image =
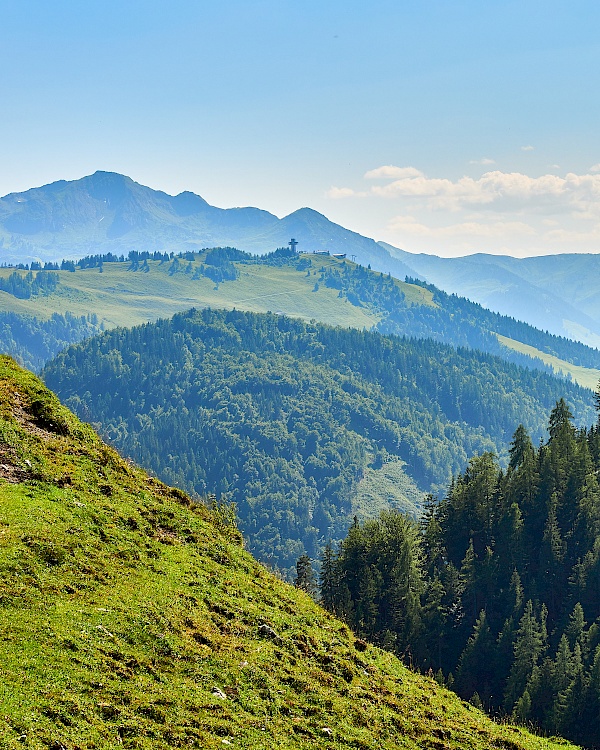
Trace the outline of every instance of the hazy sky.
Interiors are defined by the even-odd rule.
[[[543,1],[355,0],[159,0],[2,0],[0,35],[0,195],[62,179],[75,179],[100,169],[121,172],[146,185],[173,193],[191,189],[219,207],[255,205],[281,216],[305,205],[352,229],[411,251],[453,255],[479,251],[530,254],[600,250],[600,4],[595,0]]]

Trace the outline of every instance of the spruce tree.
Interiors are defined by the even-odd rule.
[[[580,644],[576,643],[573,653],[571,670],[572,676],[570,683],[564,694],[561,707],[562,711],[558,716],[558,728],[560,732],[571,737],[576,737],[581,730],[585,713],[585,701],[588,691],[589,679],[585,672]]]
[[[510,469],[515,470],[519,468],[528,456],[532,455],[534,450],[528,433],[522,423],[514,433],[509,452],[510,459],[509,464]]]
[[[433,579],[429,581],[425,593],[424,602],[421,613],[421,618],[423,626],[422,637],[419,644],[419,653],[424,663],[437,670],[443,666],[442,650],[446,640],[446,627],[448,615],[444,600],[446,592],[439,577],[435,575]]]
[[[456,676],[456,684],[457,690],[463,697],[470,698],[476,691],[489,704],[492,695],[494,679],[494,640],[487,621],[486,611],[482,610],[475,624],[471,635],[459,660]]]
[[[523,695],[538,663],[546,648],[546,628],[545,621],[546,615],[543,610],[539,619],[535,615],[532,601],[528,600],[516,634],[514,646],[514,657],[505,692],[505,707],[510,712],[514,711],[518,701]]]
[[[574,429],[571,422],[573,415],[563,397],[556,402],[556,404],[550,415],[548,428],[550,436],[550,441],[556,439],[563,431],[567,430],[572,432]]]

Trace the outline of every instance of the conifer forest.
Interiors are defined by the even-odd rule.
[[[493,454],[487,452],[473,458],[464,472],[453,480],[439,505],[431,499],[419,525],[392,511],[362,524],[355,522],[337,550],[329,544],[322,555],[320,589],[323,605],[342,616],[357,632],[399,654],[493,715],[507,715],[551,734],[559,734],[588,747],[600,747],[600,462],[600,425],[575,429],[567,403],[560,398],[549,417],[549,438],[536,448],[522,424],[513,433],[508,466],[502,470]]]

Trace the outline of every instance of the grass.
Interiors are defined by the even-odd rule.
[[[407,670],[394,656],[356,639],[346,626],[317,606],[310,598],[274,577],[242,550],[239,534],[222,509],[213,511],[157,481],[125,461],[63,407],[38,379],[3,355],[0,368],[0,747],[39,750],[133,748],[160,750],[174,747],[284,749],[319,748],[372,750],[399,748],[542,750],[566,745],[534,736],[520,728],[496,724],[433,681]]]
[[[362,479],[357,485],[356,492],[352,499],[352,514],[365,518],[376,518],[382,510],[396,509],[416,520],[420,517],[422,511],[424,495],[418,488],[404,470],[405,462],[398,460],[386,462],[380,469],[367,468]]]
[[[570,375],[572,379],[580,385],[588,388],[592,390],[596,390],[600,377],[600,370],[574,365],[555,356],[543,352],[531,346],[498,334],[496,334],[500,343],[509,348],[531,357],[538,358],[551,367],[555,373],[563,375]]]
[[[239,279],[218,284],[205,277],[192,279],[192,274],[183,273],[169,274],[169,263],[148,261],[149,272],[128,271],[129,263],[104,263],[102,274],[96,269],[57,272],[60,279],[56,294],[21,300],[5,292],[0,292],[0,310],[31,314],[46,319],[54,312],[63,313],[68,311],[78,316],[94,311],[106,327],[131,326],[165,317],[190,308],[207,306],[230,309],[234,308],[256,312],[279,312],[296,317],[349,327],[370,328],[379,321],[378,315],[338,297],[338,291],[321,285],[313,292],[317,277],[287,266],[277,267],[264,265],[236,264],[240,272]],[[13,269],[0,269],[0,276],[8,277]],[[332,258],[324,263],[340,263]],[[192,267],[199,266],[197,255]]]

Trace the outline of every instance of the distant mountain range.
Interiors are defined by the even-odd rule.
[[[61,181],[20,193],[13,193],[0,199],[0,251],[4,262],[52,261],[110,252],[127,255],[131,251],[196,251],[206,247],[231,246],[253,253],[264,253],[286,245],[293,236],[299,241],[299,251],[325,250],[355,255],[358,262],[392,274],[401,279],[414,271],[373,240],[339,226],[310,208],[302,208],[281,219],[266,211],[251,207],[223,209],[212,206],[199,196],[187,191],[174,197],[141,185],[124,175],[99,171],[76,181]]]
[[[110,252],[127,255],[131,251],[197,251],[205,247],[232,246],[253,253],[265,253],[287,244],[292,236],[299,241],[299,251],[327,250],[333,253],[345,253],[358,262],[402,279],[408,276],[428,281],[446,292],[462,295],[488,308],[516,318],[554,334],[574,338],[594,347],[600,347],[600,255],[559,255],[522,259],[482,254],[450,259],[431,255],[409,253],[385,243],[380,243],[336,224],[311,208],[302,208],[281,219],[264,210],[250,207],[223,209],[209,205],[202,197],[186,191],[174,196],[141,185],[121,174],[100,171],[78,180],[57,182],[0,198],[0,262],[24,264],[33,260],[52,261]]]
[[[578,339],[591,346],[600,347],[600,255],[586,254],[565,254],[525,258],[479,254],[456,258],[444,258],[427,254],[412,254],[382,242],[381,246],[413,269],[416,276],[424,279],[447,292],[466,297],[488,308],[524,321],[542,330],[547,330],[554,334]]]

